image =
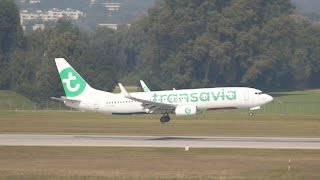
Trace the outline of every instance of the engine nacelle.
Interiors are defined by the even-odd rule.
[[[175,110],[175,114],[178,116],[196,115],[197,113],[197,107],[194,105],[180,105],[182,106],[177,106],[177,108]]]

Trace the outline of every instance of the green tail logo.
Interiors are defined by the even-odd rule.
[[[86,86],[86,82],[84,80],[74,69],[70,67],[65,69],[60,72],[60,77],[62,81],[66,96],[71,97],[75,97],[81,94],[84,90]]]

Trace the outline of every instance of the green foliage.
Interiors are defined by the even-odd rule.
[[[19,10],[13,0],[1,0],[0,3],[0,51],[5,54],[6,54],[16,47],[18,47],[22,42],[22,29],[20,25],[20,19]]]
[[[77,28],[73,26],[70,22],[59,21],[55,28],[49,30],[45,30],[48,34],[42,38],[47,38],[47,48],[45,49],[44,56],[40,63],[34,83],[37,91],[37,96],[42,97],[46,97],[63,95],[62,87],[56,68],[54,61],[54,58],[61,57],[66,58],[73,67],[91,84],[95,87],[103,90],[112,91],[117,81],[119,69],[121,69],[121,62],[122,58],[121,51],[116,44],[118,44],[115,31],[106,29],[100,29],[91,34],[82,32]],[[44,33],[40,31],[34,33]]]
[[[218,1],[206,0],[196,1],[168,0],[158,4],[149,12],[149,16],[143,20],[144,29],[148,38],[147,45],[142,51],[143,70],[140,75],[145,79],[150,79],[155,83],[151,85],[155,88],[164,88],[175,87],[180,88],[193,87],[237,85],[248,86],[254,86],[259,88],[272,89],[305,88],[310,86],[310,79],[315,72],[319,72],[318,59],[315,55],[315,47],[320,47],[314,43],[320,41],[319,37],[315,39],[309,28],[314,29],[312,24],[307,18],[295,13],[294,8],[290,0],[273,0],[269,1],[259,0],[236,0]]]
[[[22,28],[20,24],[20,21],[19,10],[13,0],[0,0],[0,89],[7,89],[9,86],[9,78],[7,69],[8,67],[9,59],[9,55],[14,49],[22,46],[23,44],[23,35]]]
[[[96,88],[108,91],[112,91],[118,80],[119,73],[121,72],[121,65],[124,58],[121,50],[119,47],[119,42],[117,36],[115,32],[109,29],[99,29],[90,36],[88,43],[88,47],[81,58],[82,67],[84,68],[85,75],[88,79],[89,84],[91,84]],[[85,64],[87,66],[82,66]]]

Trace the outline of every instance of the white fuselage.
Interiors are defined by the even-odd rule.
[[[226,109],[248,109],[260,106],[269,102],[272,101],[272,97],[266,94],[264,94],[259,90],[253,88],[241,87],[223,87],[219,88],[210,88],[196,89],[176,90],[162,91],[142,92],[130,93],[131,96],[137,98],[155,102],[178,105],[176,106],[191,105],[196,106],[198,111]],[[114,94],[97,90],[92,90],[89,94],[85,94],[77,99],[81,102],[64,102],[67,106],[86,111],[91,111],[103,113],[120,114],[156,113],[164,113],[156,110],[151,111],[141,103],[127,98],[122,94]]]

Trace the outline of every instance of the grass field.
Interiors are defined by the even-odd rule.
[[[229,136],[281,136],[304,137],[320,137],[320,115],[289,114],[285,115],[271,114],[256,114],[253,118],[249,117],[247,113],[243,112],[209,112],[201,115],[189,117],[180,117],[172,116],[172,122],[163,125],[159,121],[159,115],[116,116],[92,113],[52,111],[0,111],[0,133],[43,133],[50,134],[54,133],[65,134],[101,134],[134,135],[206,135]]]
[[[319,171],[320,151],[296,150],[259,150],[237,149],[195,149],[185,152],[181,149],[159,148],[85,148],[57,147],[53,148],[39,147],[0,147],[0,179],[90,179],[193,179],[298,179],[320,179]],[[288,160],[292,159],[291,169],[288,173]]]

